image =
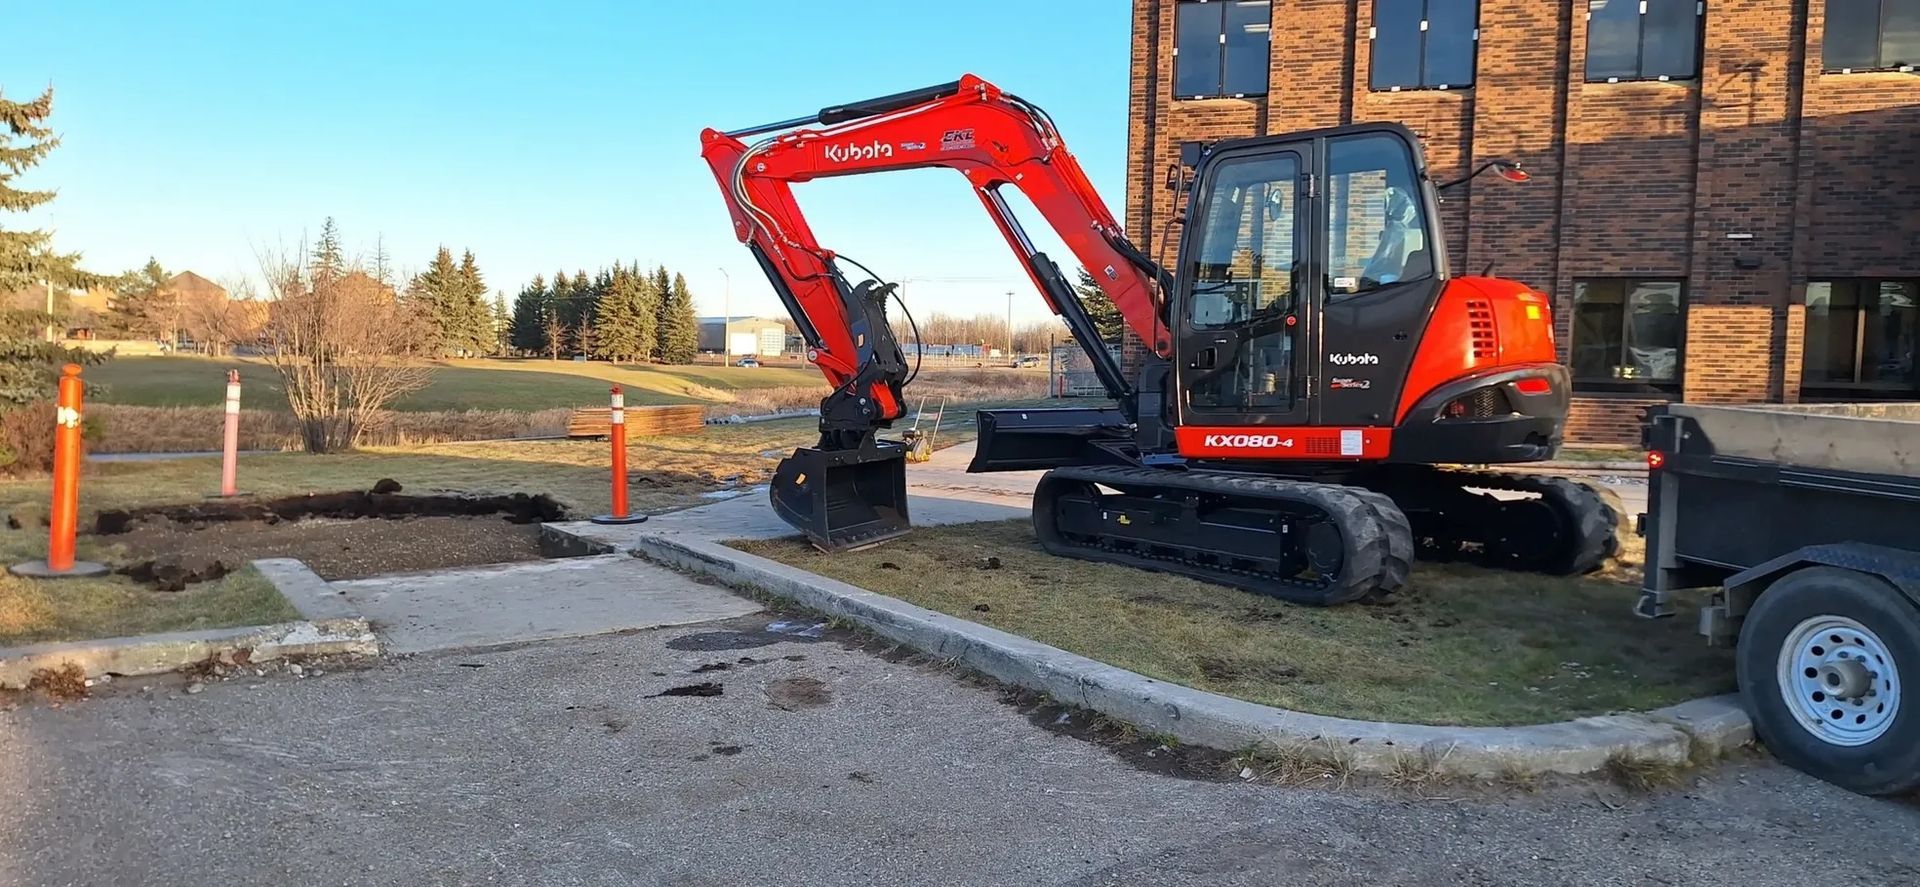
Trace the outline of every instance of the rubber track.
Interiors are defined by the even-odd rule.
[[[1301,603],[1331,605],[1391,594],[1404,585],[1412,560],[1413,540],[1407,519],[1388,497],[1359,488],[1210,472],[1179,472],[1151,468],[1083,466],[1053,469],[1044,476],[1035,492],[1034,526],[1042,546],[1052,554],[1178,574]],[[1334,521],[1346,543],[1341,573],[1331,582],[1310,582],[1295,577],[1226,568],[1176,557],[1148,555],[1064,539],[1054,524],[1056,488],[1071,482],[1099,484],[1132,495],[1197,493],[1256,503],[1285,503],[1287,512],[1316,512]]]
[[[1462,487],[1536,494],[1556,509],[1574,530],[1572,544],[1548,561],[1548,567],[1540,571],[1554,575],[1579,575],[1596,571],[1620,551],[1619,533],[1623,516],[1617,512],[1619,498],[1611,493],[1564,477],[1516,472],[1437,470],[1434,475]]]

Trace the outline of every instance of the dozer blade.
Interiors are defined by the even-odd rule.
[[[898,443],[880,442],[869,448],[832,451],[801,447],[777,466],[769,490],[771,504],[782,519],[805,534],[816,548],[830,552],[872,546],[905,534],[910,529],[905,480],[906,448]]]

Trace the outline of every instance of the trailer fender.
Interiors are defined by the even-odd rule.
[[[1808,566],[1829,566],[1872,575],[1883,579],[1900,591],[1912,605],[1920,606],[1920,552],[1855,542],[1806,546],[1731,576],[1723,582],[1724,616],[1730,619],[1743,617],[1759,594],[1776,581],[1790,573]]]

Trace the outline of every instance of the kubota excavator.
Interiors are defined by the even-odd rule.
[[[833,389],[822,401],[818,445],[797,450],[777,467],[769,494],[776,512],[827,551],[877,544],[909,530],[903,446],[877,435],[905,412],[902,388],[915,373],[887,319],[897,286],[817,243],[793,196],[792,184],[819,178],[947,166],[962,173],[1053,311],[1067,322],[1115,407],[983,411],[973,472],[1047,469],[1034,494],[1033,528],[1049,553],[1182,574],[1306,603],[1333,604],[1396,591],[1417,556],[1561,574],[1591,571],[1616,550],[1617,515],[1596,490],[1556,477],[1441,467],[1548,460],[1559,446],[1569,403],[1569,373],[1556,360],[1548,298],[1517,281],[1452,275],[1435,225],[1437,197],[1416,138],[1401,125],[1359,125],[1193,146],[1170,172],[1168,186],[1189,194],[1176,263],[1170,271],[1130,243],[1042,109],[970,74],[955,82],[825,109],[803,118],[702,135],[703,155],[719,182],[738,237],[755,256]],[[1002,194],[1009,186],[1025,194],[1152,352],[1135,378],[1126,377],[1056,262],[1035,248]],[[842,262],[866,275],[856,284]]]

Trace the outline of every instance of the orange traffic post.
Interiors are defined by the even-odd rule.
[[[39,578],[103,576],[108,570],[104,564],[75,561],[75,551],[78,517],[79,477],[81,459],[83,390],[80,365],[68,364],[63,367],[58,386],[54,434],[55,439],[49,549],[46,560],[16,564],[10,569],[17,575]]]
[[[621,387],[615,385],[611,390],[611,405],[609,417],[609,436],[612,448],[612,508],[610,514],[598,516],[591,519],[592,523],[613,525],[641,523],[647,520],[646,515],[630,515],[628,503],[628,483],[624,397]]]

